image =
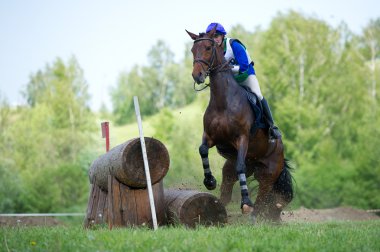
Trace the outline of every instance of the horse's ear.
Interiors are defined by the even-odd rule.
[[[193,40],[195,40],[199,38],[199,35],[194,34],[190,32],[185,29],[185,30]]]

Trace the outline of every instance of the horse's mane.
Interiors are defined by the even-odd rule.
[[[202,32],[200,33],[199,34],[199,38],[203,38],[206,34],[207,33]]]

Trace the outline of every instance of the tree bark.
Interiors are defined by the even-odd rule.
[[[112,175],[120,182],[132,188],[146,188],[147,184],[146,179],[143,160],[140,140],[139,138],[135,138],[113,148],[111,150],[94,161],[91,166],[89,172],[90,183],[96,183],[102,190],[107,191],[108,175]],[[170,161],[168,152],[165,146],[158,140],[153,138],[145,137],[145,142],[152,185],[158,182],[168,173]]]

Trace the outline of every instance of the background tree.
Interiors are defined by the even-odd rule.
[[[44,72],[38,71],[36,75],[31,76],[31,80],[28,84],[24,94],[26,98],[30,105],[33,108],[43,103],[51,109],[51,113],[49,118],[51,126],[54,128],[55,144],[60,157],[66,158],[71,161],[75,161],[79,152],[88,142],[88,131],[94,130],[93,122],[94,118],[89,106],[89,102],[90,96],[88,92],[88,85],[83,76],[83,72],[75,58],[71,58],[66,66],[62,60],[58,58],[52,66],[47,65]],[[35,93],[34,90],[40,90]]]
[[[364,208],[379,208],[380,165],[378,160],[380,140],[378,108],[379,78],[379,19],[371,20],[360,35],[352,33],[344,22],[335,29],[319,18],[292,11],[278,14],[267,29],[256,28],[252,32],[239,25],[233,26],[228,36],[240,39],[247,47],[255,63],[255,69],[264,95],[270,103],[276,121],[283,133],[287,156],[295,164],[296,197],[292,205],[319,208],[346,205]],[[83,211],[88,195],[87,168],[99,152],[92,144],[95,128],[99,128],[88,105],[89,96],[83,72],[75,58],[65,62],[58,58],[51,64],[31,75],[24,94],[29,106],[12,108],[0,96],[0,185],[0,211],[57,211],[67,209]],[[202,118],[209,99],[209,92],[194,92],[191,74],[193,61],[190,49],[193,42],[189,39],[182,59],[176,62],[170,48],[161,40],[148,53],[148,66],[135,65],[130,71],[120,73],[116,88],[111,92],[113,107],[112,119],[121,125],[134,121],[133,95],[138,95],[140,102],[140,109],[154,136],[163,141],[171,155],[171,167],[165,182],[166,186],[204,189],[201,183],[202,167],[198,152],[202,130]],[[220,180],[223,160],[213,148],[210,152],[210,160],[215,176]]]
[[[374,20],[370,20],[369,24],[364,28],[363,35],[360,40],[361,40],[361,52],[364,58],[368,65],[370,72],[370,82],[369,91],[374,101],[376,102],[378,98],[378,85],[380,78],[379,64],[380,50],[380,17]]]
[[[8,201],[4,207],[8,210],[40,212],[58,211],[84,202],[84,198],[77,195],[87,195],[87,179],[86,172],[89,163],[95,154],[88,155],[90,145],[93,141],[92,136],[95,126],[95,119],[88,106],[89,100],[87,83],[84,79],[83,72],[74,57],[65,63],[59,58],[51,65],[47,65],[44,71],[39,71],[31,77],[24,94],[30,106],[20,108],[15,112],[2,135],[7,137],[6,142],[6,152],[0,152],[1,168],[5,175],[2,185],[11,187],[6,180],[13,176],[13,191],[7,196]],[[18,195],[12,198],[13,193]]]
[[[186,76],[188,72],[188,57],[185,61],[185,64],[179,64],[174,62],[174,54],[164,42],[159,40],[156,45],[152,47],[148,54],[149,66],[134,66],[131,71],[122,73],[119,78],[116,88],[111,91],[111,95],[113,104],[113,112],[116,118],[116,122],[118,125],[133,121],[134,117],[133,96],[138,96],[140,101],[140,109],[142,114],[149,115],[154,114],[166,107],[173,108],[186,105],[195,99],[195,95],[189,88],[191,84],[190,77]]]

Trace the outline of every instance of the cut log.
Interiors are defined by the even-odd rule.
[[[109,175],[108,204],[108,221],[110,229],[114,227],[120,227],[145,226],[153,227],[151,208],[147,189],[131,189],[127,186],[119,182],[113,177]],[[163,181],[161,181],[152,186],[158,224],[163,225],[167,223],[166,219],[164,201],[164,196]]]
[[[90,182],[93,183],[95,181],[98,186],[103,190],[107,191],[108,174],[114,177],[120,182],[132,188],[146,188],[147,184],[146,180],[140,140],[139,138],[135,138],[113,148],[108,152],[97,159],[91,165],[89,173]],[[159,182],[168,172],[170,161],[168,152],[165,146],[158,140],[153,138],[145,137],[145,142],[152,184]]]
[[[197,225],[203,225],[207,226],[214,225],[222,225],[227,223],[227,213],[223,204],[213,195],[209,193],[201,192],[190,190],[179,190],[169,189],[164,191],[165,197],[165,201],[166,213],[169,224],[176,224],[180,223],[190,227],[194,227]]]
[[[86,213],[86,217],[84,221],[84,226],[85,228],[89,228],[96,224],[103,224],[107,223],[108,218],[107,201],[107,192],[104,191],[100,189],[100,187],[95,184],[91,184],[90,196],[89,197],[88,207]]]

